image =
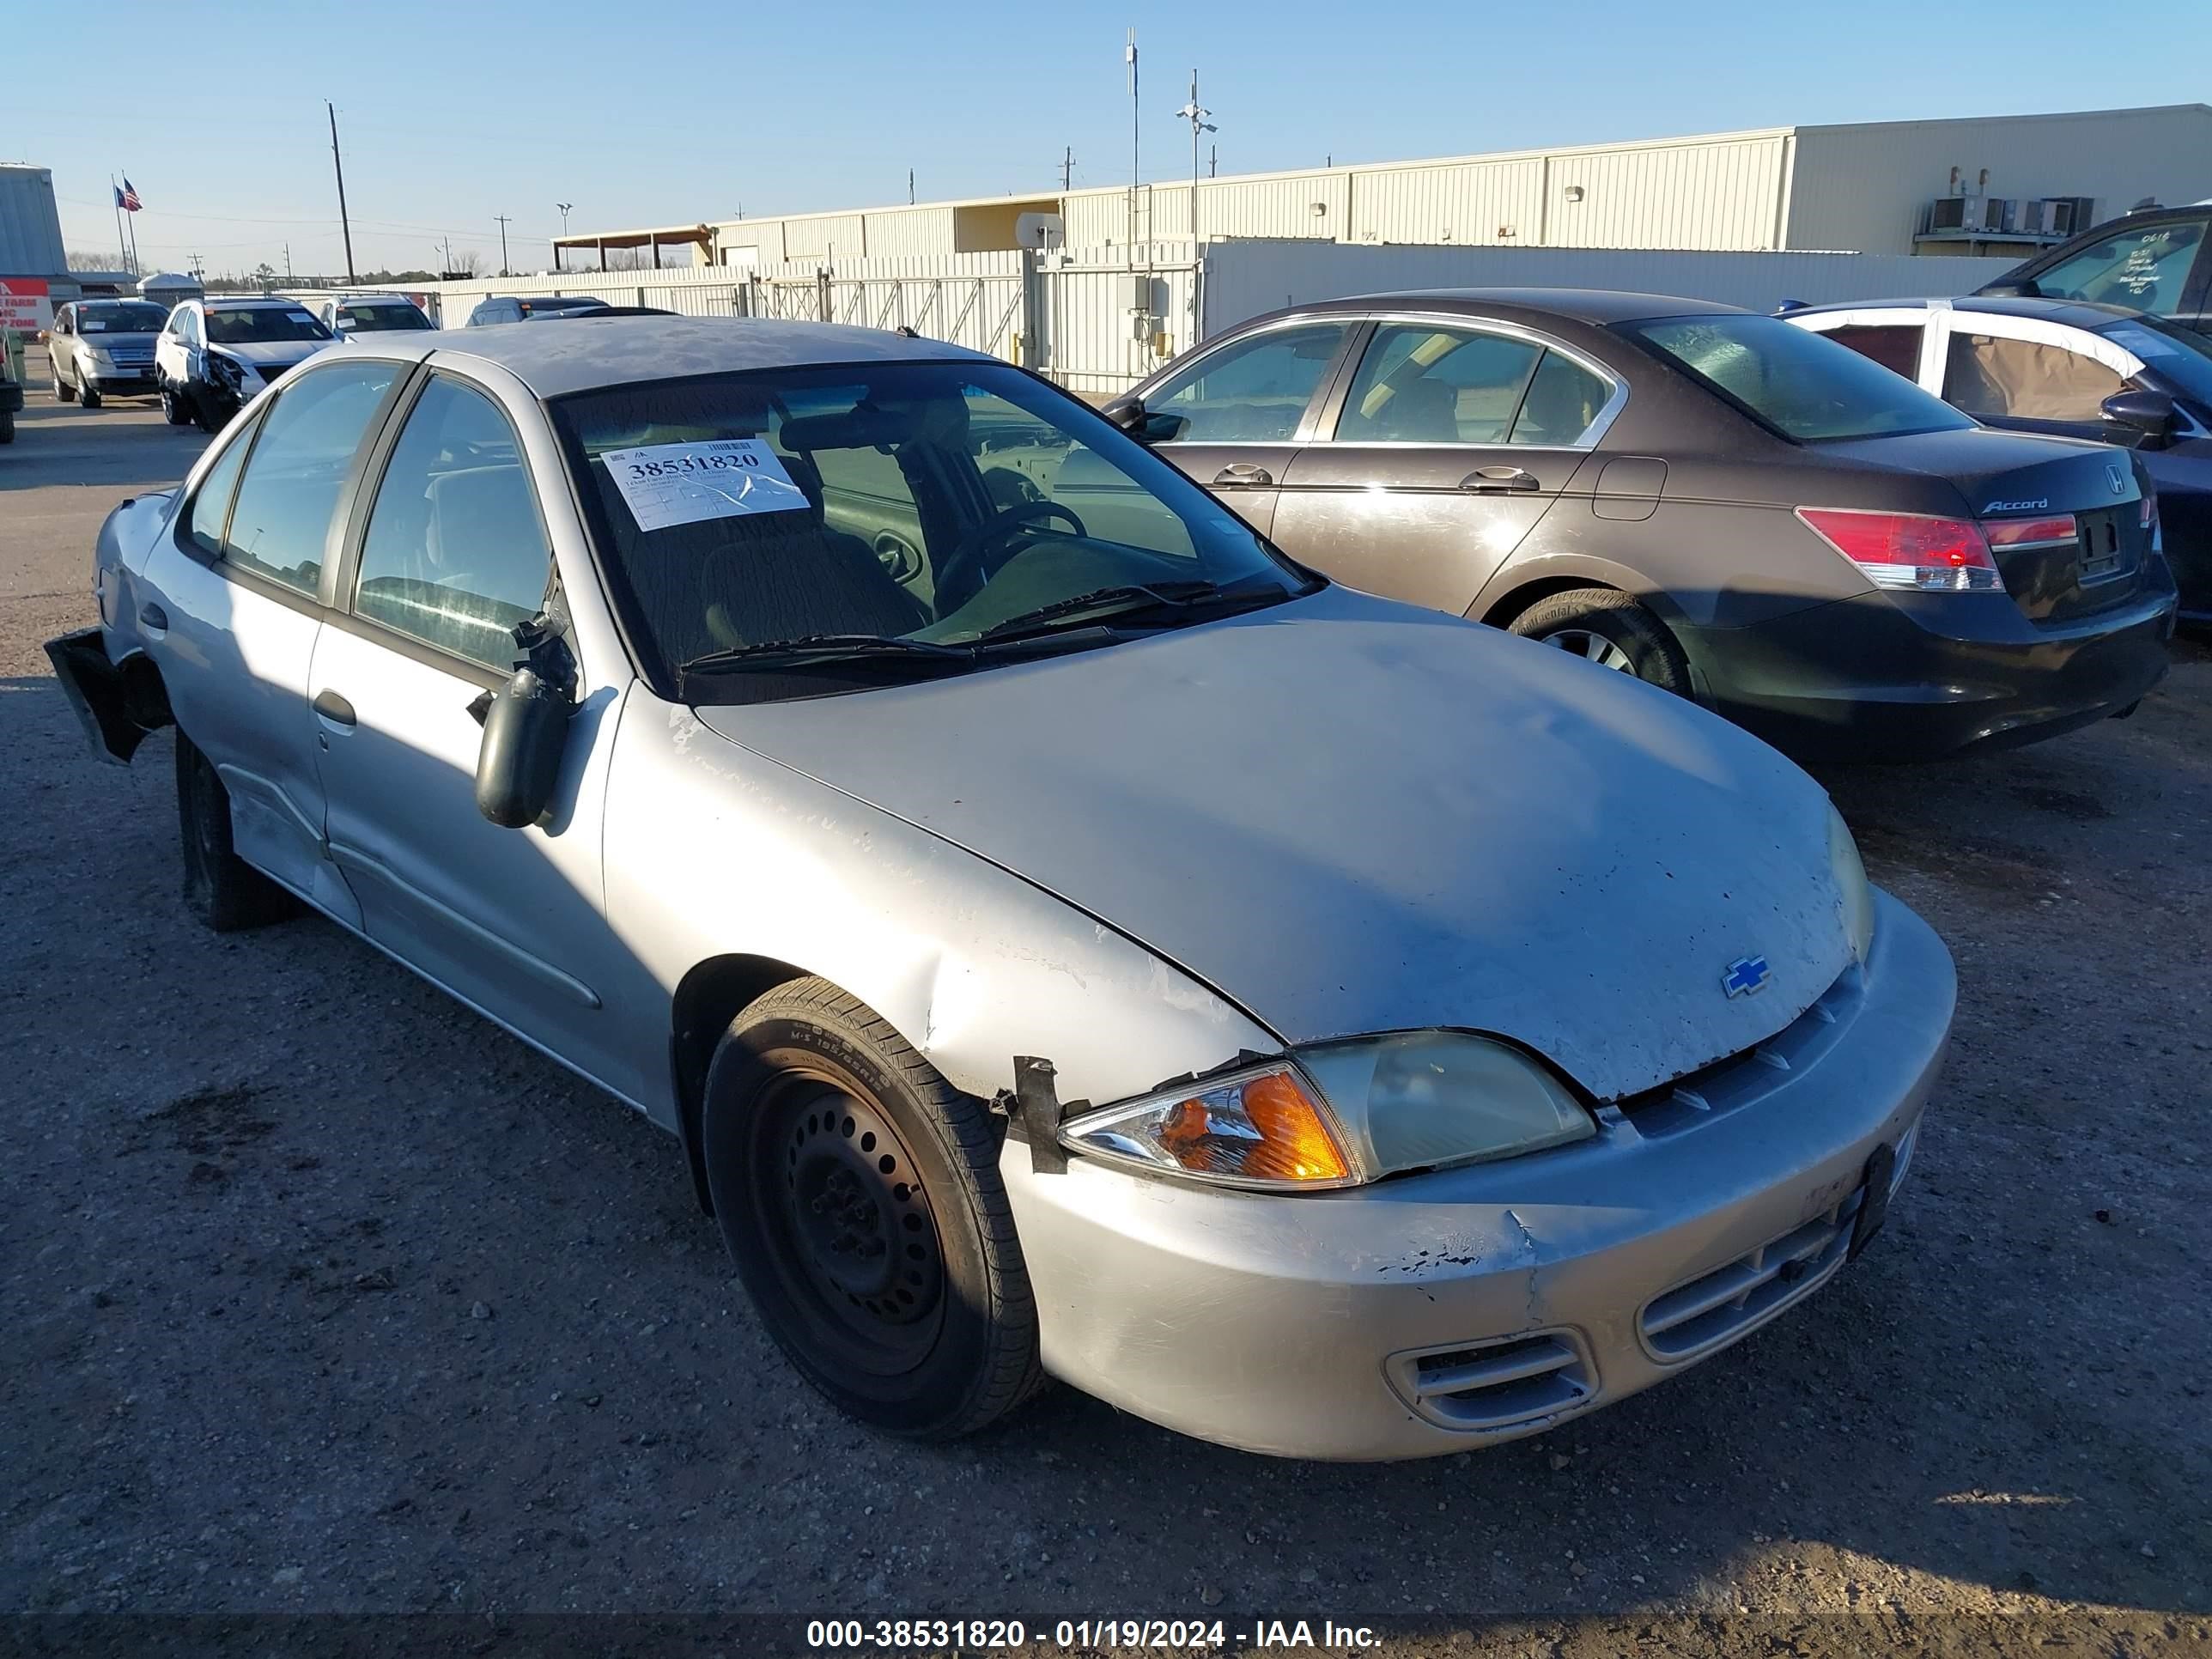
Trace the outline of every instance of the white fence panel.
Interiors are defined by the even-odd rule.
[[[1224,243],[1207,249],[1202,338],[1276,307],[1352,295],[1454,287],[1589,288],[1668,295],[1770,310],[1790,298],[1811,302],[1960,294],[2009,269],[2012,260],[1830,253],[1413,246],[1366,247],[1285,240]]]

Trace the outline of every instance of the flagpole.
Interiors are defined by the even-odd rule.
[[[118,248],[118,258],[127,270],[130,266],[130,255],[125,243],[120,188],[115,182],[116,175],[111,174],[111,194],[117,222]]]

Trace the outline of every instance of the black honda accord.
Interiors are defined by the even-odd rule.
[[[1255,318],[1166,368],[1108,410],[1294,557],[1355,586],[1472,617],[1579,653],[1705,702],[1798,754],[1917,759],[2040,738],[2131,708],[2164,673],[2176,602],[2140,463],[2102,444],[1990,429],[1861,355],[1778,319],[1711,304],[1643,295],[1567,290],[1452,290],[1332,301]],[[1055,498],[1079,487],[1081,456],[1069,457]]]

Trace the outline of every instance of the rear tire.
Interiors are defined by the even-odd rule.
[[[726,1243],[763,1322],[795,1368],[842,1411],[872,1426],[914,1439],[944,1440],[975,1431],[1014,1409],[1042,1385],[1036,1314],[998,1162],[1001,1139],[985,1105],[955,1089],[872,1010],[824,980],[804,978],[766,993],[733,1018],[709,1066],[700,1134],[710,1192]]]
[[[1694,695],[1687,659],[1678,641],[1655,614],[1628,594],[1613,589],[1592,587],[1566,591],[1543,599],[1509,623],[1508,631],[1561,648],[1686,698]]]
[[[175,738],[176,775],[184,870],[184,896],[186,909],[210,932],[227,933],[265,925],[297,913],[298,902],[287,891],[237,857],[234,848],[228,795],[214,767],[179,729]]]

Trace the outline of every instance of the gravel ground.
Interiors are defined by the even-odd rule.
[[[1953,1062],[1882,1243],[1804,1309],[1676,1382],[1543,1438],[1423,1464],[1351,1468],[1267,1461],[1181,1439],[1062,1389],[982,1439],[921,1450],[854,1428],[793,1378],[750,1314],[670,1139],[331,926],[311,919],[219,939],[185,919],[166,738],[126,772],[90,760],[38,646],[91,617],[85,574],[98,518],[131,486],[175,477],[201,441],[142,409],[59,410],[40,391],[0,471],[0,1076],[13,1131],[0,1237],[0,1649],[139,1653],[301,1640],[319,1625],[65,1623],[53,1616],[454,1613],[454,1626],[382,1625],[386,1647],[547,1651],[577,1626],[514,1624],[525,1613],[1024,1617],[1204,1617],[1250,1632],[1256,1617],[1389,1624],[1390,1650],[1567,1654],[1854,1652],[2147,1654],[2212,1647],[2212,1336],[2206,1304],[2212,988],[2212,653],[2190,645],[2141,714],[2025,750],[1936,769],[1826,774],[1878,879],[1930,917],[1957,953],[1962,995]],[[753,1629],[752,1651],[799,1644],[792,1621],[654,1630]]]

